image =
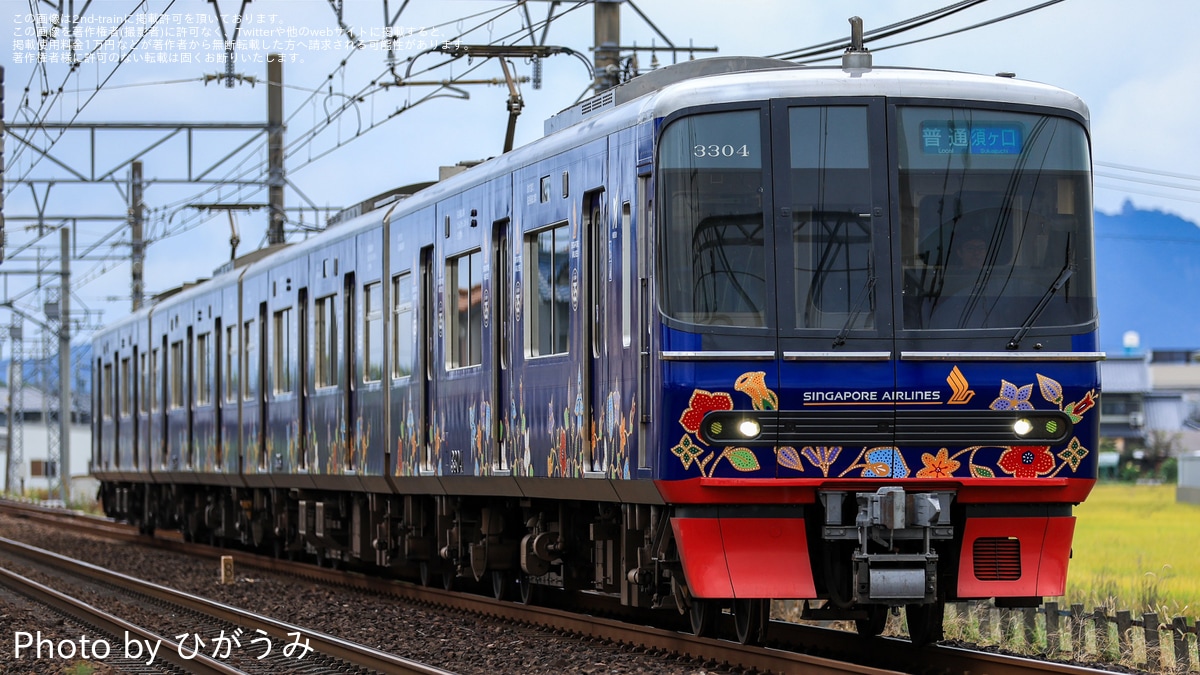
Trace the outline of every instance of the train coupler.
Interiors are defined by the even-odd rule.
[[[851,559],[853,574],[853,600],[857,603],[900,605],[935,602],[938,594],[937,579],[938,554],[933,550],[933,540],[951,540],[953,532],[949,513],[953,492],[907,492],[899,486],[882,487],[873,493],[853,493],[857,508],[851,513],[847,492],[825,492],[821,494],[826,514],[822,538],[833,541],[841,540],[858,542]]]

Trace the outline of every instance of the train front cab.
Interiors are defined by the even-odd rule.
[[[881,96],[852,99],[790,99],[689,109],[666,115],[657,149],[657,302],[663,323],[657,333],[659,489],[674,508],[671,523],[684,580],[682,593],[698,632],[711,625],[714,608],[732,603],[740,632],[752,629],[768,598],[825,599],[823,617],[855,618],[862,632],[881,631],[888,607],[905,605],[915,638],[937,638],[945,600],[986,597],[1023,605],[1063,593],[1074,520],[1070,512],[1094,484],[1099,397],[1091,228],[1090,162],[1084,109]],[[982,257],[967,259],[970,240],[982,240]]]

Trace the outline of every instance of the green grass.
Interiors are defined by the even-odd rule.
[[[1074,510],[1077,518],[1073,544],[1073,557],[1069,564],[1066,603],[1082,603],[1089,610],[1102,605],[1112,609],[1127,609],[1137,613],[1156,610],[1161,616],[1196,615],[1200,610],[1200,506],[1175,502],[1175,485],[1142,486],[1109,483],[1097,485],[1086,502]]]

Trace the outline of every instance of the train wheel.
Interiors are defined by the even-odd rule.
[[[502,570],[495,570],[491,572],[492,591],[493,597],[497,600],[504,600],[509,595],[509,591],[511,584],[511,576],[509,572]]]
[[[430,587],[433,583],[433,574],[430,566],[427,561],[421,561],[419,564],[419,580],[421,585],[425,587]]]
[[[869,615],[865,618],[855,620],[857,633],[863,636],[877,636],[882,633],[886,625],[888,608],[885,606],[869,606],[864,609]]]
[[[750,644],[762,644],[764,635],[766,623],[769,619],[769,600],[755,599],[733,600],[733,612],[737,643],[745,645]]]
[[[453,591],[456,581],[456,571],[452,569],[442,573],[442,580],[443,588],[447,591]]]
[[[518,576],[517,581],[520,603],[527,605],[532,605],[537,604],[538,598],[538,587],[527,573],[521,572]]]
[[[944,638],[944,615],[945,605],[944,601],[937,601],[930,604],[910,604],[905,607],[908,630],[911,642],[918,645],[924,645],[939,641]]]
[[[720,606],[717,601],[692,598],[689,610],[689,616],[693,634],[699,637],[710,637],[714,636],[717,619],[720,613]]]

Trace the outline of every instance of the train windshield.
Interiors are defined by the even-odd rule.
[[[675,319],[693,324],[756,327],[766,326],[768,287],[763,203],[765,174],[760,110],[692,115],[672,123],[662,138],[659,157],[659,192],[665,215],[660,250],[660,295],[663,312]]]
[[[1093,320],[1094,299],[1091,228],[1090,161],[1084,127],[1066,118],[982,109],[918,107],[900,107],[897,112],[903,315],[903,328],[936,330],[1079,325]]]
[[[659,298],[664,315],[679,322],[704,326],[771,327],[791,331],[880,336],[894,314],[898,331],[932,331],[1081,326],[1094,320],[1094,279],[1091,232],[1090,156],[1083,126],[1064,117],[983,108],[896,106],[891,151],[884,151],[884,106],[866,101],[860,105],[780,105],[772,108],[774,153],[768,153],[765,109],[710,112],[679,118],[666,126],[659,147],[658,196],[661,215]],[[779,218],[765,218],[763,203],[772,194]],[[884,216],[898,205],[899,222],[887,229]],[[895,310],[887,296],[895,292]]]

